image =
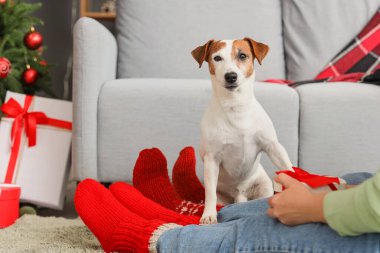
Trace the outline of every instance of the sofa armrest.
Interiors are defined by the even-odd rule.
[[[73,162],[74,176],[76,180],[81,180],[88,177],[98,179],[97,154],[97,121],[98,99],[101,88],[104,82],[116,79],[117,51],[117,44],[114,37],[103,25],[91,18],[81,18],[76,23],[74,29],[74,52],[73,75],[73,123]]]

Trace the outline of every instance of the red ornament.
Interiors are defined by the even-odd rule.
[[[0,5],[5,5],[7,1],[8,0],[0,0]]]
[[[30,32],[27,33],[24,38],[24,43],[28,49],[35,50],[39,48],[40,48],[43,42],[43,38],[41,34],[35,31],[33,27],[32,27]]]
[[[36,70],[32,68],[28,65],[26,70],[23,72],[22,77],[24,83],[28,85],[34,85],[35,83],[38,79],[38,74],[37,70]]]
[[[0,57],[0,78],[2,79],[6,78],[11,70],[11,63],[8,59],[4,57]]]
[[[38,54],[41,55],[42,55],[44,50],[43,46],[40,46],[37,50]]]
[[[41,60],[39,63],[41,64],[39,65],[46,66],[47,66],[47,62],[45,60]]]

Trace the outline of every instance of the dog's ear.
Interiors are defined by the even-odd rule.
[[[207,59],[209,51],[211,45],[214,40],[209,40],[207,43],[202,46],[200,46],[193,50],[191,53],[193,57],[198,63],[199,64],[199,68],[201,67],[203,62],[206,61],[207,61]]]
[[[252,52],[255,57],[258,61],[261,66],[263,60],[269,51],[269,46],[267,46],[267,45],[256,41],[250,38],[244,38],[244,40],[248,41],[249,45],[250,44]]]

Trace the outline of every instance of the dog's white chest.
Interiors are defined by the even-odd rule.
[[[202,128],[201,149],[204,145],[204,149],[210,151],[215,154],[220,163],[221,169],[219,177],[221,181],[225,181],[234,184],[245,180],[250,174],[254,173],[254,164],[260,149],[257,144],[255,136],[256,132],[256,128],[254,119],[246,115],[232,114],[233,116],[226,115],[226,117],[209,117],[207,116],[204,123],[208,126]]]
[[[255,142],[254,134],[246,134],[248,135],[233,136],[229,139],[226,139],[226,143],[222,144],[221,153],[222,159],[220,165],[220,178],[224,181],[228,181],[234,184],[243,180],[247,178],[251,174],[253,174],[255,170],[254,166],[259,150]]]

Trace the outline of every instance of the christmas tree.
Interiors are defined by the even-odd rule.
[[[42,46],[43,38],[41,34],[37,32],[35,26],[43,25],[42,20],[29,15],[41,7],[41,3],[24,3],[19,0],[0,0],[0,104],[4,102],[6,90],[33,95],[36,92],[41,90],[54,97],[54,95],[50,88],[51,83],[51,79],[49,75],[49,66],[42,57],[42,52],[47,48]]]

